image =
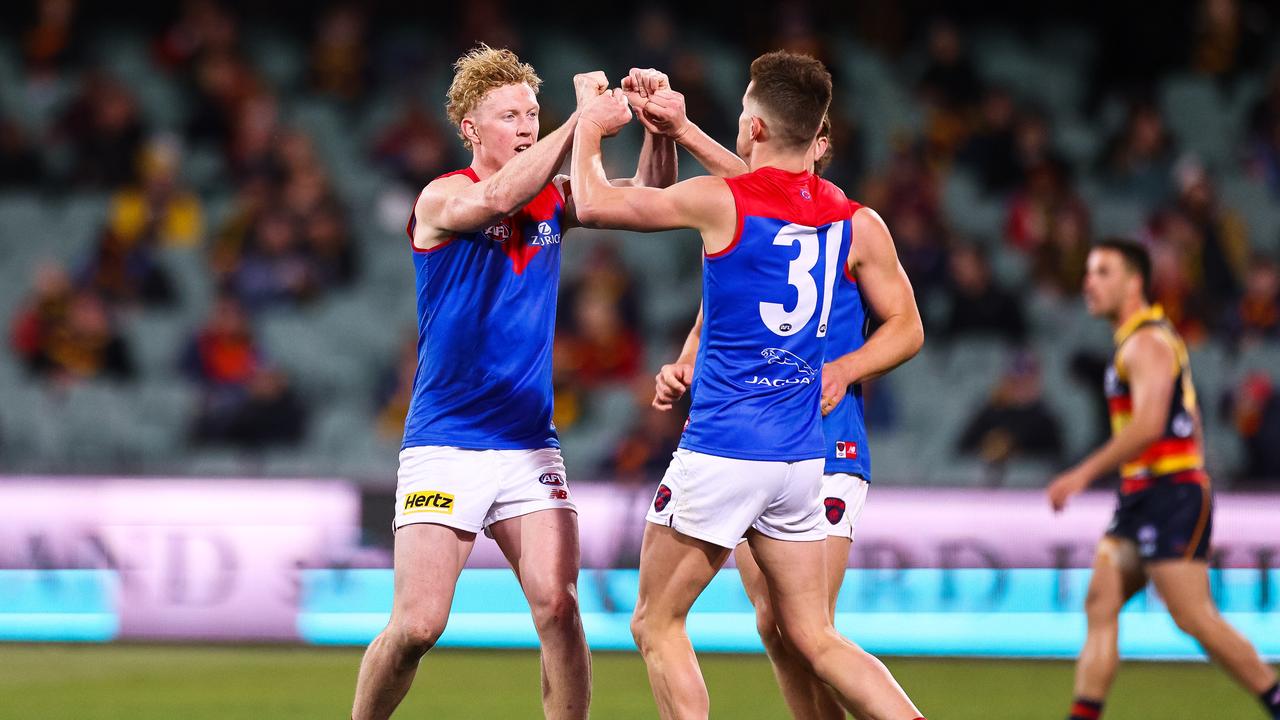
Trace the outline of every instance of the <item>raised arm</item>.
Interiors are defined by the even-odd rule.
[[[714,253],[728,246],[735,229],[736,213],[732,196],[722,180],[708,177],[695,178],[664,189],[611,186],[604,173],[601,149],[601,138],[614,134],[631,119],[631,112],[622,90],[615,90],[600,96],[586,106],[575,134],[571,167],[571,184],[578,220],[587,227],[620,229],[646,232],[684,228],[701,231],[707,252]]]
[[[823,371],[823,413],[829,413],[843,397],[849,385],[866,381],[884,374],[913,357],[921,349],[924,338],[923,327],[911,284],[899,261],[891,235],[881,218],[871,208],[861,208],[852,217],[853,247],[850,253],[848,269],[857,278],[859,288],[874,315],[883,322],[860,348],[826,364]],[[854,328],[835,330],[853,332]]]
[[[670,137],[689,152],[709,173],[721,177],[732,177],[749,172],[748,164],[732,151],[721,145],[687,117],[684,95],[666,86],[656,87],[637,103],[633,95],[633,104],[638,110],[638,117],[646,127]]]
[[[414,245],[422,249],[430,249],[457,233],[480,230],[513,213],[532,200],[552,179],[571,149],[579,112],[575,111],[561,126],[540,140],[533,141],[529,148],[519,153],[492,175],[474,183],[462,176],[451,176],[434,181],[424,188],[415,205]],[[607,79],[601,71],[574,76],[574,84],[580,105],[607,89]]]
[[[1175,351],[1153,328],[1138,331],[1125,345],[1121,354],[1121,361],[1127,369],[1133,402],[1132,418],[1124,429],[1074,467],[1055,478],[1048,490],[1050,501],[1056,511],[1062,510],[1071,496],[1084,490],[1098,478],[1140,455],[1146,448],[1159,439],[1168,421],[1168,413],[1174,391],[1175,379],[1169,370],[1178,366]]]

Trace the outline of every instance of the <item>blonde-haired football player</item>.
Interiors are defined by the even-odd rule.
[[[389,717],[408,691],[419,662],[444,631],[457,580],[480,530],[494,538],[513,568],[530,607],[542,650],[543,705],[546,718],[586,718],[590,699],[590,663],[575,592],[579,560],[577,523],[552,414],[551,356],[562,234],[577,223],[565,179],[555,175],[569,152],[579,114],[576,110],[565,123],[539,140],[538,75],[510,51],[481,45],[457,60],[446,108],[472,158],[470,166],[430,181],[419,195],[408,222],[416,281],[419,326],[418,367],[400,455],[395,514],[395,583],[392,613],[387,627],[370,645],[361,665],[352,717],[358,720]],[[666,185],[675,181],[675,144],[647,133],[637,177],[618,184]],[[603,72],[591,72],[573,78],[579,107],[608,88]]]

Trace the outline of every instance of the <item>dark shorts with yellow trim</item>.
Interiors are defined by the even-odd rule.
[[[1143,562],[1176,559],[1207,560],[1212,530],[1212,493],[1208,483],[1157,481],[1139,492],[1119,496],[1117,508],[1106,534],[1135,542]]]

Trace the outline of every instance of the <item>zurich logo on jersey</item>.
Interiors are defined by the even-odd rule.
[[[554,232],[553,228],[549,222],[544,221],[538,223],[537,230],[537,234],[531,241],[532,245],[544,247],[546,246],[559,244],[561,239],[561,233]]]

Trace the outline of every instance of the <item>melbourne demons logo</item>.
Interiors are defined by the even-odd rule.
[[[829,523],[833,525],[838,524],[844,516],[846,509],[846,505],[845,501],[837,497],[828,497],[824,499],[825,515]]]
[[[662,512],[669,503],[672,497],[672,491],[666,484],[660,484],[655,497],[654,504],[655,511]]]
[[[838,459],[857,459],[858,455],[858,448],[856,442],[848,441],[835,441],[835,457]]]

